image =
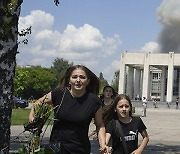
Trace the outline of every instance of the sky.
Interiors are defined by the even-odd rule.
[[[114,77],[114,72],[120,69],[120,59],[121,53],[125,51],[132,52],[150,52],[154,53],[159,52],[180,52],[180,46],[180,0],[137,0],[139,1],[131,0],[61,0],[59,7],[55,6],[53,0],[24,0],[21,8],[21,12],[19,22],[19,31],[32,25],[32,34],[27,36],[29,41],[28,45],[20,44],[18,49],[20,53],[17,56],[17,65],[40,65],[43,67],[51,67],[55,58],[62,58],[76,64],[81,64],[86,66],[94,72],[98,76],[101,71],[110,85]]]

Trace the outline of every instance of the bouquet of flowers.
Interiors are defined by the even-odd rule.
[[[40,144],[40,134],[42,133],[42,129],[48,119],[49,119],[50,115],[52,115],[53,109],[51,105],[44,103],[45,98],[42,103],[35,106],[34,113],[34,120],[31,122],[25,123],[24,125],[24,129],[25,131],[29,131],[32,135],[32,136],[28,144],[28,146],[25,146],[24,149],[22,149],[20,153],[22,153],[26,154],[26,153],[30,154],[39,153],[37,154],[43,153],[43,149],[41,149]]]

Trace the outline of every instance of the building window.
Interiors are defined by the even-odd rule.
[[[157,80],[158,78],[158,73],[153,73],[153,80]]]

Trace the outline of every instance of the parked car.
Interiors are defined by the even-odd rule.
[[[23,108],[29,107],[28,106],[29,104],[27,100],[21,99],[14,96],[13,97],[14,107],[16,108],[20,108],[18,107]]]

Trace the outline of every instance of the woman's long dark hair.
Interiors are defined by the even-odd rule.
[[[117,116],[117,112],[116,114],[115,109],[117,105],[120,100],[125,99],[129,102],[130,108],[129,116],[132,116],[132,104],[130,99],[129,96],[128,96],[124,94],[118,94],[114,99],[114,103],[112,104],[110,108],[103,113],[103,119],[105,126],[113,119],[117,119],[118,118]]]
[[[60,86],[66,87],[69,88],[69,83],[70,77],[72,73],[75,69],[79,69],[83,70],[86,74],[88,79],[90,79],[90,81],[86,88],[87,91],[90,92],[91,92],[97,95],[99,94],[99,88],[100,84],[99,79],[93,72],[86,67],[82,65],[75,65],[70,67],[66,70],[66,71],[64,75],[61,79],[60,82]]]

